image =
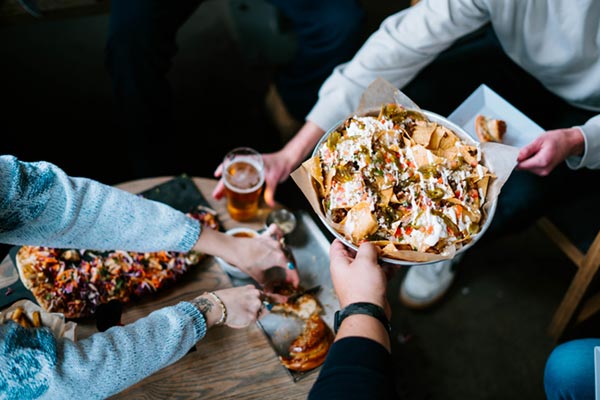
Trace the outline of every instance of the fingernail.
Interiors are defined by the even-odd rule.
[[[289,261],[287,264],[288,269],[293,270],[295,269],[295,266],[293,262]]]
[[[265,300],[263,300],[262,303],[265,308],[270,312],[273,307],[273,306],[269,301]]]

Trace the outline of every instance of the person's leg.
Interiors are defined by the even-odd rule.
[[[578,339],[561,344],[554,349],[548,358],[545,366],[544,377],[544,388],[548,400],[593,400],[595,397],[595,387],[594,346],[600,346],[600,339]]]
[[[317,100],[319,87],[331,73],[335,66],[352,58],[362,43],[366,20],[363,8],[358,0],[268,0],[275,6],[290,20],[297,39],[297,52],[290,63],[278,69],[275,79],[276,86],[284,104],[293,117],[303,122],[305,117]]]
[[[160,145],[159,137],[167,137],[175,128],[172,112],[172,96],[167,74],[171,66],[171,62],[177,50],[175,34],[203,0],[179,0],[175,1],[147,0],[114,1],[111,5],[108,37],[106,45],[106,66],[112,81],[117,122],[127,137],[130,144],[128,151],[135,166],[134,174],[138,177],[160,174],[158,156]]]

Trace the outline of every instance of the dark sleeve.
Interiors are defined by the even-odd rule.
[[[371,400],[378,399],[395,399],[393,380],[393,369],[391,355],[382,345],[370,339],[359,337],[350,337],[339,340],[333,344],[317,379],[308,396],[308,400],[327,399],[367,399]]]

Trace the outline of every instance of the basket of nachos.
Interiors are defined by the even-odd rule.
[[[496,208],[498,190],[490,197],[489,187],[498,177],[487,165],[479,144],[459,127],[443,117],[428,111],[417,109],[408,109],[399,104],[385,103],[378,109],[349,117],[327,132],[316,145],[311,157],[301,167],[308,175],[315,211],[332,234],[354,249],[363,241],[369,241],[379,247],[383,261],[403,265],[434,262],[452,257],[473,245],[490,225]]]
[[[497,204],[497,198],[502,186],[516,166],[519,149],[499,143],[479,143],[459,126],[438,114],[421,109],[410,99],[389,82],[378,77],[363,93],[358,109],[325,133],[313,150],[312,156],[290,175],[307,198],[315,212],[329,231],[351,248],[356,249],[364,241],[372,242],[379,248],[382,261],[402,265],[424,264],[451,258],[472,246],[490,226]]]

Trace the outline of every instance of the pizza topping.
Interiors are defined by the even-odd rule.
[[[142,253],[118,250],[106,252],[98,252],[89,250],[59,249],[46,247],[22,246],[17,254],[17,262],[24,285],[32,292],[42,307],[49,312],[61,312],[68,318],[79,318],[93,315],[99,306],[113,300],[117,300],[123,303],[129,302],[132,298],[155,292],[177,280],[181,276],[192,266],[203,260],[206,255],[192,251],[185,253],[163,251]],[[200,220],[204,226],[214,229],[220,228],[216,215],[204,210],[197,210],[189,216]]]

